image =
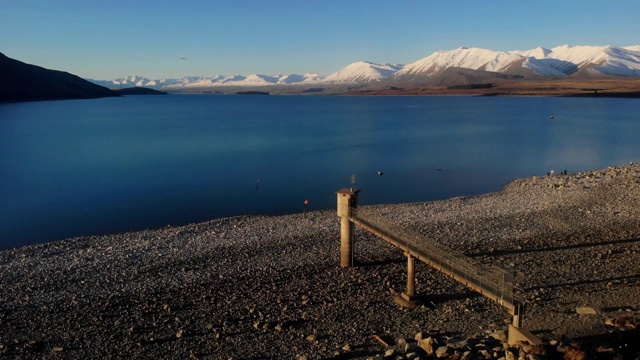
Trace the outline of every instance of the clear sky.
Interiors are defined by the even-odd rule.
[[[48,68],[67,71],[86,78],[109,80],[130,75],[139,75],[154,79],[198,75],[301,74],[313,72],[326,76],[354,62],[362,60],[384,63],[412,63],[438,50],[451,50],[461,46],[486,48],[494,50],[525,50],[540,46],[550,48],[561,45],[610,45],[621,46],[640,45],[640,0],[369,0],[57,0],[0,0],[0,52],[14,59]]]

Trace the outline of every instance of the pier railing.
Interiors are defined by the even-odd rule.
[[[512,273],[500,268],[483,264],[449,248],[413,230],[395,225],[361,208],[351,207],[350,211],[349,220],[390,243],[400,248],[414,257],[424,262],[508,309],[511,314],[519,321],[524,312],[523,301],[519,300],[514,293],[514,277]]]

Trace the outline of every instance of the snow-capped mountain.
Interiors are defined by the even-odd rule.
[[[427,57],[406,66],[401,70],[393,74],[392,78],[405,80],[420,77],[430,77],[445,69],[455,67],[496,72],[506,74],[531,74],[557,76],[569,76],[581,70],[586,74],[597,75],[640,76],[640,46],[621,47],[605,46],[574,46],[564,45],[551,49],[539,48],[523,51],[517,50],[505,52],[476,48],[460,48],[448,51],[438,51]]]
[[[198,81],[198,77],[187,77],[179,80],[177,79],[163,79],[153,80],[141,76],[135,75],[133,76],[128,76],[124,78],[120,78],[113,80],[101,80],[85,79],[89,81],[108,88],[115,89],[134,87],[144,87],[158,89],[183,81],[189,82]]]
[[[353,63],[338,71],[326,77],[322,82],[325,83],[338,83],[342,84],[349,83],[357,83],[374,81],[378,81],[388,77],[403,68],[403,65],[381,64],[363,61],[358,61],[360,62]]]
[[[311,84],[321,81],[322,77],[314,73],[309,73],[302,75],[295,74],[281,75],[272,75],[252,74],[248,76],[236,75],[229,76],[217,75],[210,77],[199,77],[195,80],[191,80],[184,78],[177,82],[164,86],[165,89],[198,88],[222,86],[240,86],[244,87],[251,86],[270,86],[284,84]]]
[[[110,81],[104,80],[87,80],[109,88],[120,88],[138,86],[159,89],[173,90],[227,86],[273,86],[278,85],[345,84],[374,82],[386,79],[398,81],[423,80],[432,79],[448,69],[458,68],[499,73],[506,75],[567,77],[572,76],[640,76],[640,45],[623,47],[609,46],[575,46],[563,45],[550,49],[540,47],[529,50],[497,51],[479,48],[460,48],[452,50],[435,52],[429,56],[407,65],[380,64],[366,61],[355,62],[324,78],[316,73],[277,75],[252,74],[247,76],[237,75],[190,76],[179,79],[164,79],[154,80],[138,76],[131,76]]]
[[[640,76],[640,51],[637,50],[639,47],[630,47],[626,48],[610,46],[575,46],[563,45],[552,49],[547,57],[566,61],[575,64],[579,69],[584,70],[592,74],[612,75],[623,76]]]
[[[523,60],[522,56],[510,53],[478,48],[468,48],[462,47],[457,49],[448,51],[438,51],[427,57],[407,65],[401,70],[393,74],[393,77],[397,79],[405,79],[417,76],[431,76],[448,68],[455,67],[496,72],[505,72],[517,62]]]
[[[303,75],[292,74],[283,76],[278,80],[278,84],[305,84],[316,83],[322,81],[323,77],[315,73],[307,73]]]

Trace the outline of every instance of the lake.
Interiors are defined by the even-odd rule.
[[[396,203],[433,200],[496,191],[515,178],[566,170],[574,172],[640,161],[640,103],[637,99],[526,97],[408,97],[170,95],[0,104],[0,249],[79,236],[110,233],[192,223],[216,218],[247,214],[281,214],[302,212],[304,200],[309,200],[308,210],[334,208],[337,190],[349,186],[353,174],[360,192],[360,204]]]

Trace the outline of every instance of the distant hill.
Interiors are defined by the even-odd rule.
[[[168,93],[160,91],[143,87],[131,87],[129,88],[113,89],[115,92],[121,95],[165,95]]]
[[[118,95],[109,89],[92,83],[72,74],[66,72],[46,69],[41,67],[24,63],[10,58],[0,52],[0,102],[28,101],[47,100],[78,99],[109,97]]]

